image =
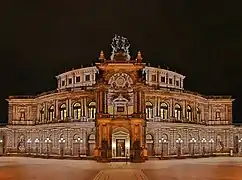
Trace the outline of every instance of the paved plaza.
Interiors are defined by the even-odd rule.
[[[34,158],[16,157],[0,157],[0,180],[94,180],[92,179],[99,180],[143,180],[147,179],[152,180],[241,180],[242,176],[242,158],[234,157],[221,157],[213,158],[193,159],[171,160],[151,160],[141,164],[137,164],[121,162],[105,163],[98,163],[94,161],[84,160],[67,160],[45,159]]]

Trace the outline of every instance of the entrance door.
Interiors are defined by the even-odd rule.
[[[119,157],[125,157],[125,139],[116,139],[116,156]]]

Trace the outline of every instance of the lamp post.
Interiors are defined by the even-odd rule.
[[[213,154],[213,146],[214,140],[212,139],[209,140],[210,146],[210,150],[212,156]]]
[[[63,159],[64,154],[64,150],[65,140],[62,136],[59,141],[60,147],[60,155]]]
[[[158,141],[159,143],[159,147],[162,142],[162,140],[160,139]],[[162,154],[162,148],[161,146],[160,155]]]
[[[176,142],[178,146],[178,157],[182,156],[181,155],[181,145],[183,142],[184,141],[180,138],[179,137],[176,141]]]
[[[190,141],[190,142],[192,146],[192,151],[191,155],[194,156],[195,152],[195,147],[196,139],[194,138],[193,137]]]
[[[38,151],[40,150],[38,150],[39,142],[40,142],[38,138],[35,139],[36,152],[36,157],[38,155]]]
[[[32,143],[31,139],[29,139],[27,140],[28,148],[28,153],[30,156],[31,152],[31,143]]]
[[[52,141],[48,138],[47,137],[45,141],[47,148],[47,159],[49,156],[49,145],[51,142]]]
[[[1,152],[0,150],[0,155],[4,153],[3,150],[3,141],[4,140],[0,139],[0,148]],[[1,149],[2,149],[2,150],[1,151]]]
[[[201,142],[202,142],[202,154],[204,157],[205,153],[205,149],[206,139],[204,137]]]
[[[238,140],[239,144],[237,145],[239,146],[238,149],[240,155],[241,153],[241,148],[242,142],[242,138]]]

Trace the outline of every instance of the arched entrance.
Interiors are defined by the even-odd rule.
[[[88,156],[93,156],[94,155],[95,141],[95,134],[91,134],[90,136],[89,134],[88,143]]]
[[[117,128],[116,130],[115,128],[112,134],[112,157],[125,157],[130,155],[130,138],[129,131],[127,129],[123,128]]]
[[[148,156],[153,156],[154,154],[154,143],[153,138],[151,134],[147,134],[146,137],[146,142],[147,146]]]

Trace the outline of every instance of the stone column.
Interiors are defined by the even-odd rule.
[[[68,108],[69,106],[68,110],[69,108],[69,114],[68,114],[70,118],[74,118],[72,116],[72,111],[73,113],[72,108],[72,100],[70,98],[69,101]]]
[[[84,97],[84,115],[87,119],[88,116],[87,109],[88,104],[87,103],[87,97]]]
[[[155,96],[155,100],[153,106],[153,116],[154,120],[157,115],[157,103],[158,99],[157,101],[157,96]]]
[[[81,116],[84,117],[85,112],[84,103],[84,99],[85,98],[81,97],[81,108],[82,106],[81,111]]]
[[[158,117],[162,116],[160,114],[160,103],[161,105],[160,97],[158,97]]]
[[[59,111],[58,100],[56,100],[55,103],[55,118],[58,119],[59,119]]]
[[[36,120],[38,123],[40,120],[40,106],[41,105],[37,104],[37,110],[36,117],[37,115]]]

